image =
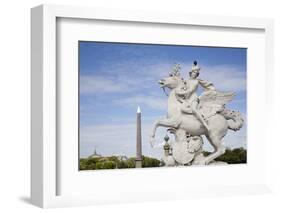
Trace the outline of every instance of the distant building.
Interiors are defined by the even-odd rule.
[[[114,154],[111,156],[103,156],[97,153],[96,149],[95,148],[93,154],[88,157],[89,158],[100,158],[107,159],[114,156],[118,158],[117,159],[121,161],[125,161],[128,160],[127,156],[123,155]]]
[[[97,154],[96,149],[95,149],[93,154],[88,157],[89,158],[99,158],[103,156],[99,154]]]

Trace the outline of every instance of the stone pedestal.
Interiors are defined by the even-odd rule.
[[[136,159],[135,162],[135,168],[142,168],[142,160],[140,159]]]

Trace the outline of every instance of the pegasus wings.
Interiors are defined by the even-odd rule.
[[[234,99],[235,93],[231,92],[219,92],[215,90],[206,90],[208,91],[204,91],[199,98],[200,100],[200,104],[201,106],[212,105],[218,105],[223,106],[232,100]]]

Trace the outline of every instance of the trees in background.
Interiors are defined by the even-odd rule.
[[[110,156],[108,157],[104,157],[86,158],[80,159],[80,170],[90,170],[109,169],[114,169],[135,168],[135,158],[133,157],[129,158],[126,160],[121,160],[116,156]],[[157,159],[149,157],[143,156],[142,167],[159,167],[161,162]]]
[[[215,161],[220,161],[225,162],[229,164],[236,164],[247,163],[247,150],[241,147],[241,148],[230,149],[226,149],[226,152],[221,156],[215,159]],[[210,152],[204,152],[205,157],[206,156],[210,154]]]
[[[142,159],[143,157],[142,163],[142,167],[159,167],[160,165],[160,160],[154,158],[143,156]]]
[[[88,170],[111,169],[116,169],[135,168],[135,158],[133,157],[129,158],[125,160],[122,160],[116,156],[111,156],[107,157],[84,158],[80,159],[80,170]],[[227,149],[225,153],[221,156],[214,160],[225,162],[229,164],[234,164],[247,163],[247,150],[243,148],[237,148],[233,149]],[[159,167],[164,166],[163,161],[161,164],[161,161],[155,158],[148,157],[146,156],[142,156],[142,167],[146,168],[151,167]],[[202,153],[206,156],[210,154],[210,152],[203,151],[205,152]]]

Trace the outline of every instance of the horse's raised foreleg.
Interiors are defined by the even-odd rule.
[[[153,127],[151,136],[150,140],[151,146],[153,146],[155,142],[155,135],[156,131],[159,126],[166,127],[170,127],[175,128],[179,126],[181,122],[182,121],[178,118],[166,118],[164,119],[160,119],[155,122]]]

